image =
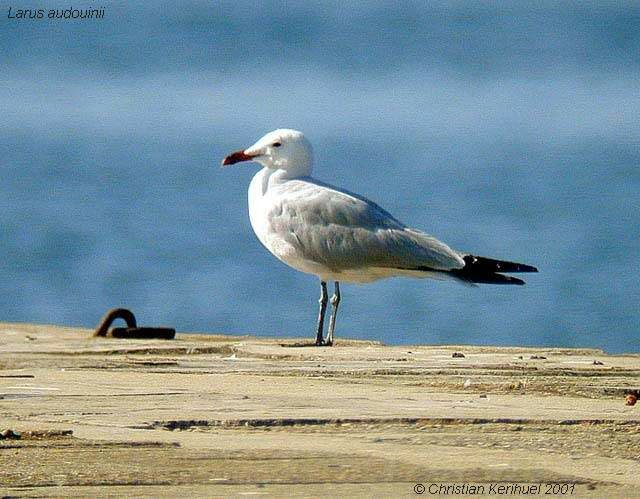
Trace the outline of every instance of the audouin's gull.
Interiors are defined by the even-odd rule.
[[[316,335],[316,345],[333,345],[335,321],[340,298],[339,281],[361,283],[394,276],[449,278],[466,283],[506,284],[523,285],[524,281],[502,273],[538,272],[533,266],[481,257],[454,250],[432,236],[407,226],[370,200],[345,190],[326,184],[311,177],[313,161],[312,146],[301,132],[289,129],[278,129],[267,134],[246,149],[229,154],[222,162],[223,167],[243,161],[256,161],[264,167],[252,178],[248,194],[250,222],[259,240],[276,257],[293,268],[319,277],[321,288],[320,307]],[[335,281],[335,291],[330,301],[333,309],[329,322],[327,337],[323,339],[324,318],[328,299],[326,281]]]

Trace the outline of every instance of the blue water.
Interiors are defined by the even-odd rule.
[[[527,287],[465,287],[450,283],[395,278],[363,286],[344,285],[337,337],[368,338],[393,343],[452,343],[599,347],[614,352],[640,350],[640,263],[640,4],[633,2],[418,2],[399,8],[388,2],[164,2],[105,2],[105,20],[61,21],[7,19],[8,3],[0,3],[2,66],[0,88],[1,320],[56,323],[93,327],[108,307],[129,306],[146,325],[174,325],[178,330],[313,337],[318,291],[316,278],[287,269],[260,246],[249,225],[245,192],[257,165],[243,164],[221,171],[220,159],[276,127],[302,129],[316,147],[316,177],[370,197],[405,222],[433,234],[459,249],[538,265],[540,274],[527,276]],[[49,2],[32,7],[67,8],[68,4]]]

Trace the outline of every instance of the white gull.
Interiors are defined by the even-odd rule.
[[[430,235],[408,227],[376,204],[366,198],[312,178],[313,154],[311,145],[301,132],[289,129],[279,129],[268,133],[248,148],[228,155],[222,162],[223,166],[245,161],[256,161],[264,167],[253,177],[248,191],[249,213],[251,224],[258,239],[277,258],[297,270],[318,276],[321,284],[320,308],[316,333],[316,345],[332,345],[334,341],[335,320],[340,299],[339,282],[363,283],[394,276],[427,277],[439,279],[450,278],[464,283],[513,284],[521,285],[525,282],[500,272],[537,272],[537,268],[527,265],[481,257],[454,250]],[[323,339],[324,319],[328,298],[326,281],[335,281],[335,292],[331,298],[332,310],[326,339]]]

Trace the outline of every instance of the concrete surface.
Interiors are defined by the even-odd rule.
[[[598,350],[479,347],[388,346],[366,341],[339,341],[334,348],[306,346],[312,341],[181,334],[174,341],[92,338],[89,330],[40,325],[0,323],[0,429],[14,429],[21,437],[0,440],[0,493],[11,496],[246,496],[337,496],[382,497],[415,496],[416,483],[425,485],[425,497],[441,485],[485,486],[485,496],[497,496],[495,485],[540,485],[542,496],[640,497],[640,405],[625,406],[624,393],[640,388],[640,355],[607,355]],[[573,484],[572,493],[545,495],[547,484]]]

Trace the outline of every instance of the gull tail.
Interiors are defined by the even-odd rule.
[[[520,279],[502,274],[503,273],[515,273],[538,272],[537,268],[529,265],[506,261],[497,260],[488,258],[471,255],[462,256],[466,264],[463,268],[448,271],[448,273],[459,279],[468,283],[494,284],[525,285],[524,281]]]

